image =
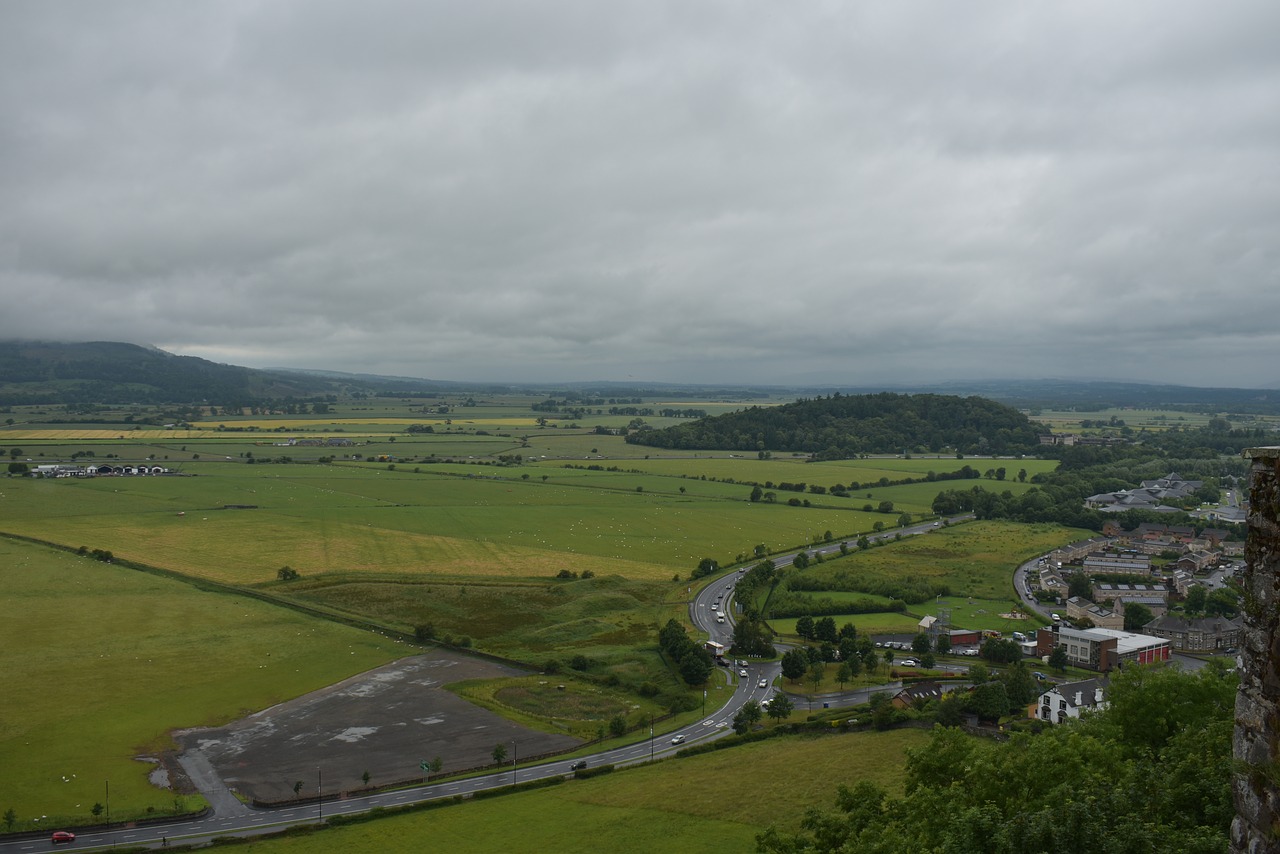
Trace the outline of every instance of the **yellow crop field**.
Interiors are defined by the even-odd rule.
[[[217,438],[220,434],[215,430],[194,429],[190,430],[162,429],[137,430],[85,429],[64,429],[35,428],[6,430],[3,434],[3,443],[10,444],[16,441],[28,442],[33,441],[99,441],[108,442],[120,440],[126,440],[133,443],[143,442],[186,441],[197,439]]]

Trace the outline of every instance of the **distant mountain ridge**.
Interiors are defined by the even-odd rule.
[[[175,355],[156,348],[118,342],[63,343],[30,341],[0,341],[0,405],[56,405],[84,403],[184,404],[206,402],[226,406],[258,400],[307,397],[334,392],[333,384],[303,375],[289,376],[208,361],[197,357]]]
[[[72,343],[0,340],[0,405],[57,405],[73,403],[251,405],[257,401],[362,393],[397,395],[451,393],[462,391],[548,393],[576,392],[590,396],[660,396],[672,398],[709,398],[747,402],[765,398],[868,394],[891,391],[903,394],[935,394],[982,397],[1022,409],[1073,409],[1087,411],[1128,406],[1228,413],[1280,414],[1280,389],[1202,388],[1138,383],[1064,380],[981,380],[912,385],[848,386],[776,386],[756,384],[684,384],[660,382],[484,383],[301,369],[257,369],[212,362],[198,357],[176,355],[150,346],[108,341]]]

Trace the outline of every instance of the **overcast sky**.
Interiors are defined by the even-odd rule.
[[[735,383],[889,384],[979,378],[1104,378],[1243,387],[1280,385],[1280,2],[939,2],[425,2],[417,0],[342,2],[60,2],[4,0],[0,15],[0,338],[128,341],[229,363],[490,381],[642,380]]]

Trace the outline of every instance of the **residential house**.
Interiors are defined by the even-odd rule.
[[[1041,693],[1036,706],[1035,718],[1056,724],[1080,717],[1082,712],[1105,708],[1107,704],[1105,697],[1105,683],[1100,679],[1095,678],[1076,682],[1056,685]]]
[[[1075,620],[1089,619],[1095,627],[1120,629],[1124,629],[1124,616],[1122,610],[1116,611],[1110,610],[1081,597],[1072,597],[1065,602],[1066,615],[1068,619]]]
[[[1144,604],[1149,606],[1153,603],[1163,610],[1167,607],[1168,591],[1162,586],[1156,586],[1144,584],[1125,584],[1095,583],[1092,589],[1094,602],[1104,602],[1108,600],[1113,602],[1124,601],[1140,601]]]
[[[1217,564],[1219,556],[1216,552],[1200,551],[1193,551],[1185,553],[1178,561],[1176,565],[1178,570],[1194,574],[1206,572]]]
[[[1086,556],[1083,562],[1083,571],[1089,574],[1100,574],[1113,573],[1151,575],[1151,556],[1130,551],[1124,552],[1109,552],[1093,553]]]
[[[944,688],[939,682],[925,681],[906,686],[898,694],[893,697],[891,701],[895,708],[901,709],[912,708],[919,702],[939,699],[943,696]]]
[[[1190,652],[1223,652],[1237,648],[1240,644],[1243,622],[1240,618],[1230,619],[1219,617],[1210,617],[1191,619],[1175,615],[1164,615],[1153,620],[1144,627],[1144,633],[1168,639],[1175,650]]]

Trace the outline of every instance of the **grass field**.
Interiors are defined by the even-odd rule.
[[[404,646],[372,634],[308,618],[249,599],[197,591],[188,585],[0,538],[0,587],[4,592],[0,630],[0,670],[6,677],[0,714],[0,811],[13,807],[23,825],[41,815],[65,823],[89,823],[92,805],[105,799],[104,782],[110,780],[112,819],[173,811],[174,795],[147,783],[151,765],[132,759],[136,755],[152,755],[168,746],[171,729],[220,724],[407,654]]]
[[[503,469],[481,469],[477,477],[461,477],[423,467],[420,473],[374,467],[220,464],[203,467],[198,477],[11,480],[4,485],[4,530],[68,545],[105,549],[124,557],[241,585],[268,581],[287,563],[305,575],[363,571],[548,577],[565,568],[654,580],[685,574],[706,556],[727,564],[762,543],[772,551],[808,543],[830,530],[837,537],[852,537],[891,517],[826,507],[792,507],[710,494],[702,482],[581,470],[547,469],[548,480],[502,476]],[[254,505],[254,509],[222,509],[227,505]],[[719,483],[710,485],[718,492],[731,488]]]
[[[774,739],[719,752],[664,762],[598,778],[571,782],[552,788],[462,804],[298,837],[253,842],[243,849],[260,854],[363,851],[418,852],[425,846],[465,854],[485,854],[498,850],[577,852],[592,854],[606,847],[638,853],[753,851],[755,836],[770,824],[796,831],[807,807],[831,808],[836,785],[872,780],[897,795],[902,789],[905,750],[928,743],[926,731],[906,729],[886,732]]]
[[[625,687],[667,672],[653,650],[653,633],[670,616],[683,618],[687,574],[706,556],[728,565],[761,545],[775,553],[831,536],[851,540],[902,513],[927,514],[934,494],[947,487],[1025,490],[1016,480],[948,481],[897,487],[866,485],[960,467],[1048,470],[1053,462],[885,458],[810,464],[786,457],[766,461],[724,453],[662,452],[589,431],[592,424],[618,424],[620,416],[592,415],[577,429],[532,423],[529,410],[482,401],[444,422],[413,404],[299,418],[223,416],[190,432],[20,424],[5,433],[6,444],[38,464],[92,451],[94,462],[150,459],[182,470],[179,477],[42,480],[15,478],[0,483],[0,529],[77,548],[83,546],[180,573],[262,589],[407,629],[423,623],[489,650],[532,661],[586,655],[596,675],[616,675]],[[404,650],[384,639],[229,595],[219,595],[64,553],[0,541],[0,587],[6,594],[0,667],[23,692],[19,702],[0,705],[0,767],[19,769],[0,780],[0,808],[84,824],[104,780],[111,780],[113,817],[174,809],[171,795],[146,783],[147,766],[130,758],[163,748],[171,728],[219,723],[383,662]],[[664,794],[599,795],[666,772],[650,769],[518,798],[554,797],[572,790],[575,799],[542,806],[524,824],[561,832],[569,814],[584,833],[559,850],[593,850],[603,826],[637,825],[637,848],[696,850],[710,827],[724,831],[705,850],[748,847],[759,827],[748,784],[776,788],[769,797],[792,798],[795,787],[828,804],[832,781],[862,760],[858,750],[837,768],[815,758],[812,782],[779,752],[730,771],[731,781],[685,773],[731,760],[718,754],[684,763]],[[963,526],[821,565],[818,570],[857,565],[858,573],[939,575],[978,601],[1005,597],[1015,551],[1038,551],[1041,533]],[[861,484],[851,497],[777,491],[777,503],[749,503],[749,481]],[[502,799],[407,818],[434,829],[446,814],[480,816],[500,829],[522,826],[484,811],[522,802]],[[292,435],[350,437],[358,444],[340,448],[277,445]],[[429,839],[459,839],[458,850],[491,850],[493,841],[469,838],[462,823]],[[494,699],[537,717],[537,692]],[[865,633],[880,619],[916,622],[897,614],[849,617]],[[901,750],[882,754],[885,775],[900,774]],[[555,580],[560,570],[595,573],[595,579]],[[893,515],[862,511],[884,499],[895,503]],[[516,466],[483,465],[513,452],[524,459]],[[285,564],[303,576],[291,584],[275,580]],[[412,423],[434,424],[438,433],[406,434]],[[787,807],[793,827],[804,807],[799,798]],[[253,463],[282,456],[310,464]],[[915,540],[931,550],[904,551]],[[787,506],[793,496],[813,506]]]
[[[1015,610],[1018,600],[1013,587],[1013,573],[1023,562],[1065,543],[1087,536],[1087,532],[1050,525],[1032,525],[987,521],[936,529],[926,535],[913,537],[809,566],[804,575],[828,582],[837,589],[829,591],[792,592],[787,595],[840,601],[872,596],[855,591],[864,584],[899,582],[912,579],[948,585],[953,595],[908,605],[908,613],[833,614],[837,626],[850,621],[861,633],[894,634],[915,633],[920,617],[950,610],[951,626],[975,629],[992,629],[1004,632],[1033,629],[1044,623],[1036,617],[1017,621],[1001,615]],[[771,621],[777,631],[794,634],[794,617]]]
[[[863,581],[888,580],[915,577],[941,582],[950,586],[953,594],[999,602],[1013,599],[1012,579],[1014,570],[1026,560],[1047,553],[1056,547],[1089,536],[1088,532],[1052,524],[1027,525],[993,520],[936,529],[927,535],[913,537],[810,567],[805,574],[831,580],[837,589],[847,589],[839,580],[843,572],[854,586]]]
[[[472,680],[450,684],[447,689],[476,704],[500,713],[529,727],[553,733],[565,733],[587,740],[603,737],[610,720],[619,715],[633,727],[652,718],[664,717],[668,711],[655,701],[638,698],[635,694],[577,678],[572,673],[553,675],[541,674],[492,680]]]

